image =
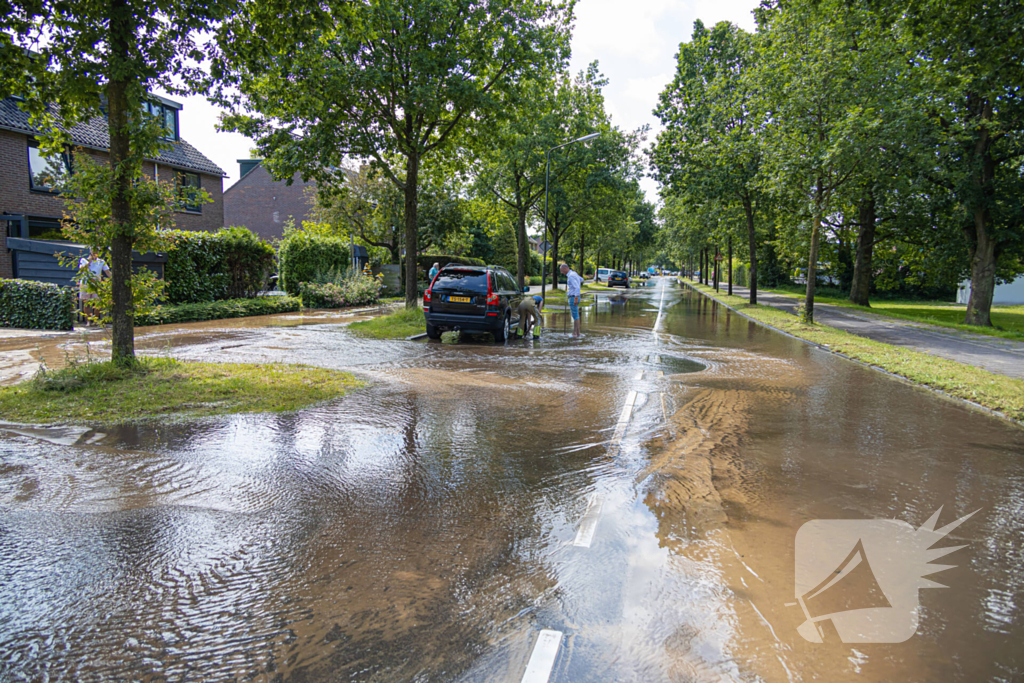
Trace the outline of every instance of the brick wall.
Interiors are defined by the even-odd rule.
[[[200,174],[201,186],[210,196],[212,202],[201,205],[199,213],[179,212],[175,215],[175,228],[198,231],[215,231],[227,225],[224,221],[223,182],[222,177]],[[159,164],[159,180],[163,182],[174,182],[177,170],[165,165]],[[146,162],[142,171],[151,178],[153,174],[153,164]]]
[[[294,175],[292,185],[287,185],[285,181],[275,181],[261,164],[254,169],[224,192],[223,199],[224,226],[245,226],[265,240],[278,238],[282,235],[287,219],[291,216],[298,225],[308,217],[310,206],[304,190],[314,183],[303,183],[300,174]]]
[[[24,215],[61,217],[65,207],[59,196],[30,191],[27,147],[28,135],[0,130],[0,213]],[[181,212],[176,215],[175,225],[183,229],[212,231],[224,227],[223,181],[220,177],[200,174],[202,186],[214,201],[203,205],[199,214]],[[0,242],[0,278],[13,277],[11,255],[4,242]],[[159,178],[165,181],[173,181],[175,170],[160,164]],[[153,164],[148,162],[143,170],[152,178]],[[106,157],[105,152],[88,152],[101,159]],[[0,238],[5,238],[7,234],[0,234]]]

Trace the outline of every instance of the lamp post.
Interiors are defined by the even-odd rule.
[[[599,136],[599,133],[592,133],[551,148],[546,151],[545,194],[544,235],[544,239],[547,243],[548,229],[548,200],[550,167],[550,153],[560,148],[576,143],[588,141]],[[541,297],[545,299],[546,287],[546,263],[542,269],[542,290]],[[557,279],[553,286],[557,286]]]

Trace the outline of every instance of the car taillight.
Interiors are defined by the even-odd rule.
[[[424,291],[423,298],[423,302],[425,306],[431,302],[432,294],[430,288],[429,288]]]
[[[500,298],[497,293],[489,292],[487,296],[486,302],[488,306],[496,306],[500,305]]]

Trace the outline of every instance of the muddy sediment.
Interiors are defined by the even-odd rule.
[[[846,680],[875,681],[1011,680],[1023,670],[1019,502],[1024,499],[1024,435],[1010,426],[760,328],[705,299],[660,281],[657,286],[585,308],[583,341],[562,335],[560,313],[550,312],[543,340],[496,345],[476,340],[457,345],[361,340],[346,334],[345,319],[226,321],[143,331],[138,346],[145,352],[198,360],[302,362],[353,371],[372,382],[366,391],[288,415],[239,415],[165,425],[49,431],[0,426],[0,674],[6,680],[520,680],[538,629],[556,629],[564,635],[552,681]],[[794,594],[795,537],[802,524],[815,519],[900,519],[919,526],[941,506],[943,523],[980,508],[949,542],[965,546],[942,561],[955,567],[936,576],[949,590],[921,589],[920,627],[914,638],[895,644],[808,643],[796,632],[804,616]],[[1,362],[12,377],[40,359],[59,359],[77,340],[18,347],[6,339]],[[602,502],[590,545],[576,544],[582,519],[595,498]]]

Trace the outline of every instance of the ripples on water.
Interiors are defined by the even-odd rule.
[[[868,371],[772,335],[693,296],[653,292],[590,308],[583,341],[559,333],[560,315],[551,315],[542,341],[501,346],[475,341],[457,346],[355,339],[338,322],[260,329],[226,325],[151,337],[139,346],[187,359],[298,362],[354,369],[373,380],[368,390],[293,414],[227,417],[179,424],[0,434],[0,678],[7,680],[519,680],[537,628],[557,628],[566,634],[556,680],[784,680],[791,671],[805,679],[924,680],[1011,678],[1020,670],[1021,516],[1023,439],[1009,428]],[[811,518],[891,516],[920,522],[940,505],[984,507],[956,569],[941,577],[955,589],[923,600],[922,633],[903,650],[809,648],[797,637],[791,608],[792,535]],[[590,549],[571,545],[590,496],[601,496],[604,509]],[[639,392],[628,432],[619,444],[614,428],[629,390]],[[660,309],[664,324],[651,334]]]

